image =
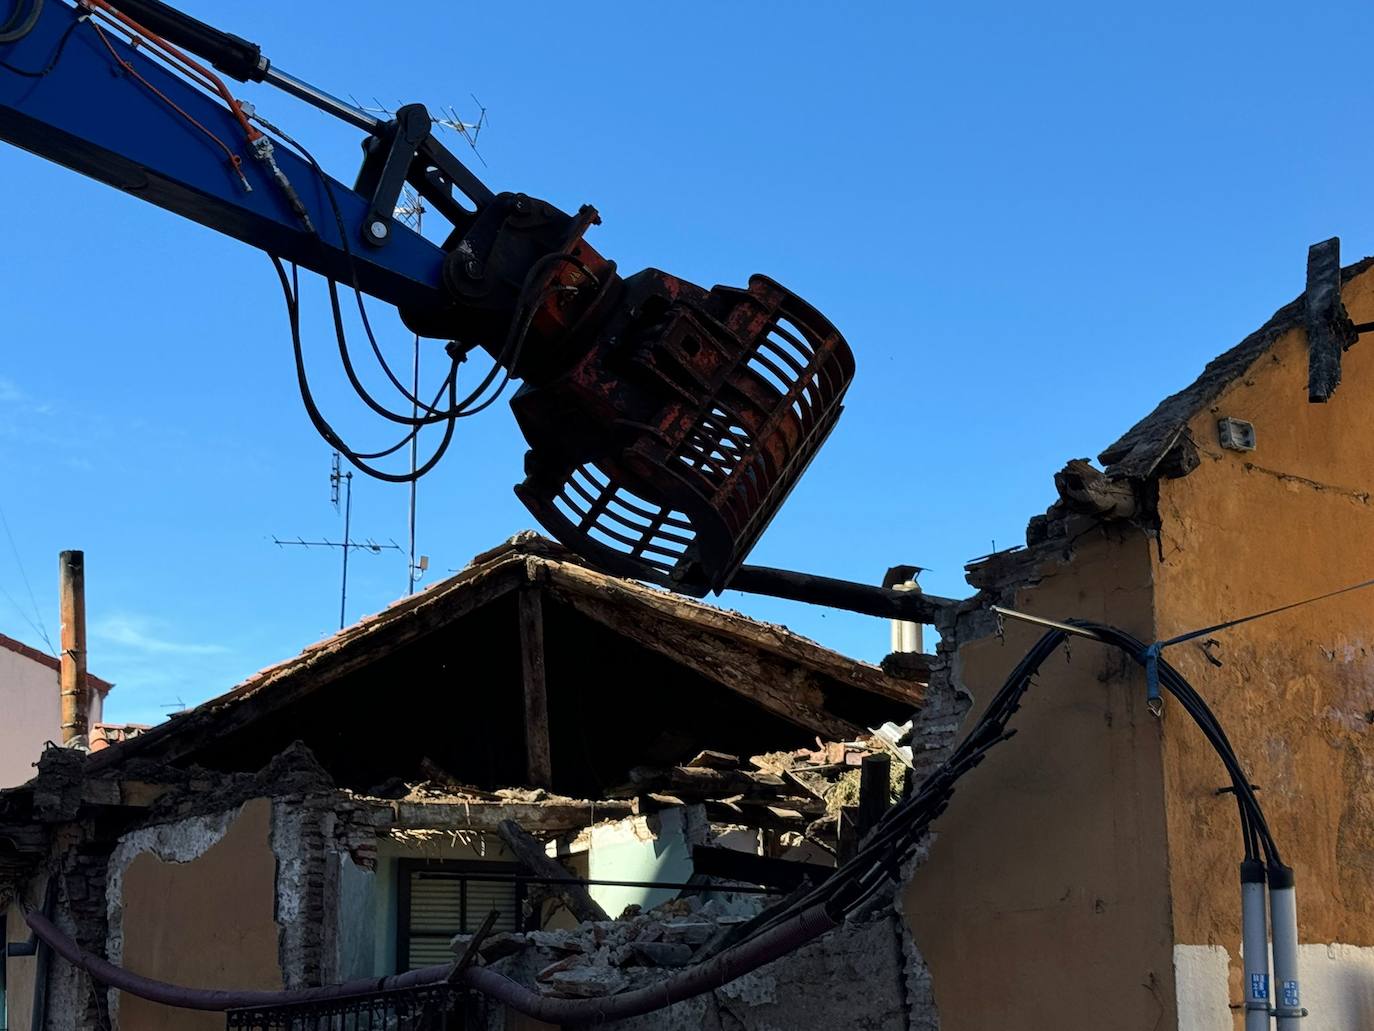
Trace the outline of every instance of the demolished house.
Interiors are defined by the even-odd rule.
[[[22,913],[42,911],[84,952],[156,981],[202,989],[291,989],[394,974],[454,959],[453,944],[482,931],[481,959],[548,996],[594,999],[642,985],[721,949],[769,903],[822,879],[903,786],[910,764],[931,763],[958,720],[910,740],[898,729],[926,704],[931,656],[901,655],[883,669],[845,658],[778,627],[595,572],[543,539],[528,534],[478,558],[460,574],[351,627],[164,724],[93,754],[49,748],[26,786],[0,794],[0,896],[8,911],[6,986],[10,1029],[224,1027],[224,1016],[169,1008],[113,989],[33,944]],[[828,1013],[847,1026],[905,1028],[924,973],[891,905],[844,934],[848,947],[814,946],[674,1011],[682,1026],[711,1026],[706,1014],[724,1007],[747,1027],[796,1026],[806,1013]],[[351,1027],[374,1009],[395,1023],[426,1003],[424,992],[393,992],[283,1015],[265,1008],[229,1014],[231,1027],[313,1026],[308,1016]],[[465,1027],[526,1027],[494,1005],[467,1012]]]
[[[1326,403],[1308,403],[1312,357],[1300,299],[1219,358],[1099,457],[1070,462],[1053,480],[1059,500],[1029,523],[1026,544],[970,563],[970,600],[928,599],[940,638],[936,656],[894,655],[880,668],[846,659],[781,629],[593,571],[550,544],[529,536],[481,557],[462,573],[165,724],[93,756],[51,748],[32,783],[0,794],[0,897],[8,895],[10,1029],[212,1027],[224,1022],[105,989],[81,967],[35,953],[23,913],[46,912],[75,947],[140,975],[195,988],[294,989],[369,977],[348,999],[240,1008],[230,1026],[423,1026],[449,971],[468,984],[492,969],[536,999],[612,1004],[700,970],[716,978],[701,996],[606,1026],[644,1029],[806,1027],[977,1030],[1233,1031],[1248,1002],[1239,912],[1236,786],[1180,704],[1152,699],[1139,654],[1072,637],[1045,658],[1004,735],[950,776],[970,711],[980,720],[1046,627],[1025,620],[1095,620],[1161,646],[1217,713],[1297,882],[1305,1031],[1374,1027],[1374,588],[1368,566],[1374,451],[1367,446],[1374,353],[1356,345],[1323,366]],[[943,777],[960,777],[958,797],[874,894],[828,934],[733,979],[715,965],[792,901],[846,876],[833,870],[899,795],[902,807]],[[1374,322],[1374,263],[1345,269],[1343,298],[1353,320]],[[473,991],[461,1027],[544,1027]],[[428,963],[441,983],[408,989],[374,979]]]

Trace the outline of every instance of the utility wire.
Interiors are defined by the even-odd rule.
[[[38,623],[34,624],[6,591],[6,596],[33,630],[41,636],[51,654],[55,656],[58,654],[46,629],[46,625],[29,580],[26,573],[22,559],[16,545],[11,529],[2,507],[0,507],[0,523],[3,527],[11,550]]]
[[[820,904],[836,922],[863,909],[900,879],[902,868],[934,820],[948,807],[958,780],[981,763],[991,749],[1012,737],[1016,731],[1008,726],[1044,662],[1067,640],[1070,626],[1044,634],[1017,664],[968,733],[945,762],[925,779],[918,789],[887,811],[853,858],[812,891],[781,903],[731,946],[750,940]],[[1247,859],[1258,858],[1260,851],[1271,865],[1283,863],[1253,789],[1215,715],[1188,681],[1170,664],[1157,658],[1161,686],[1172,695],[1195,722],[1228,771],[1237,800],[1242,846]],[[1147,647],[1127,633],[1103,624],[1074,622],[1071,626],[1081,628],[1104,643],[1122,650],[1143,666]]]

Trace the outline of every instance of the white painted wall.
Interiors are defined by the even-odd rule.
[[[684,882],[694,873],[690,850],[694,843],[704,843],[707,829],[703,821],[699,827],[690,825],[685,807],[666,809],[652,816],[633,816],[621,821],[591,827],[588,855],[589,878],[606,880]],[[590,886],[589,894],[614,920],[630,905],[638,905],[647,911],[679,895],[676,889],[655,889],[603,886]]]
[[[0,788],[14,787],[31,779],[35,773],[32,764],[36,762],[46,741],[60,739],[60,710],[59,681],[57,672],[27,656],[0,647]]]
[[[1302,1004],[1311,1014],[1303,1022],[1303,1031],[1361,1031],[1374,1028],[1374,948],[1333,943],[1300,945],[1299,955]],[[1180,1031],[1233,1031],[1229,981],[1230,955],[1222,946],[1175,945],[1174,956]]]

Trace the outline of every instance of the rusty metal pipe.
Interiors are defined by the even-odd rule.
[[[723,985],[803,946],[839,925],[822,904],[806,910],[751,940],[655,985],[603,999],[576,1000],[545,997],[488,968],[470,967],[461,973],[461,983],[534,1018],[556,1024],[575,1024],[627,1018],[661,1009]],[[173,985],[136,974],[83,951],[77,943],[39,913],[25,916],[32,931],[59,955],[104,985],[171,1007],[207,1011],[250,1009],[322,1002],[385,991],[444,982],[454,964],[440,964],[389,977],[356,980],[327,987],[289,991],[210,990]]]
[[[134,973],[82,950],[79,944],[59,929],[44,915],[31,911],[25,919],[37,937],[57,954],[101,983],[155,1003],[176,1008],[206,1011],[222,1011],[322,1002],[388,990],[410,988],[443,980],[453,963],[433,965],[390,977],[359,979],[331,986],[291,991],[199,989],[166,983]]]
[[[789,570],[761,566],[745,565],[740,567],[728,584],[728,589],[747,593],[765,595],[864,614],[921,623],[933,623],[943,609],[957,605],[958,601],[914,591],[904,591]]]
[[[60,552],[60,686],[61,742],[63,746],[85,749],[89,741],[86,625],[84,586],[84,553],[78,549]]]

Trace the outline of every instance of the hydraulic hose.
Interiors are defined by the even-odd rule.
[[[120,11],[169,42],[209,62],[218,70],[240,81],[262,81],[270,64],[262,55],[259,46],[230,33],[215,28],[157,0],[119,0],[118,7]]]
[[[19,4],[4,25],[0,27],[0,44],[9,44],[22,39],[30,33],[36,24],[44,6],[45,0],[23,0],[19,0]]]

